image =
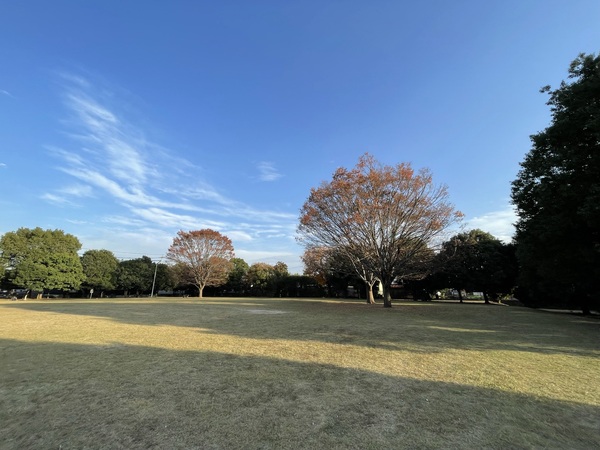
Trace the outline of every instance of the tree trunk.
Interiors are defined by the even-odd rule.
[[[384,307],[392,307],[392,301],[391,294],[388,290],[388,292],[384,293]]]
[[[457,289],[458,294],[459,298],[459,302],[462,303],[463,303],[462,291],[461,289]]]
[[[390,285],[386,283],[384,286],[383,290],[384,302],[383,306],[386,307],[392,307],[392,303],[391,290]]]
[[[585,317],[591,315],[591,303],[592,303],[590,298],[589,295],[584,294],[581,296],[581,300],[580,302],[582,313]]]
[[[198,298],[203,298],[203,292],[204,286],[200,286],[199,289],[199,293]]]
[[[366,303],[369,304],[375,304],[374,296],[373,291],[373,287],[374,283],[371,283],[365,282],[367,295],[366,297],[367,297]]]
[[[485,304],[489,304],[489,298],[486,291],[483,291],[484,300]]]

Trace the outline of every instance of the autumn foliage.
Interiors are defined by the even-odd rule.
[[[179,271],[186,276],[186,280],[199,289],[199,296],[201,299],[204,287],[221,285],[227,281],[227,277],[232,267],[231,260],[234,256],[234,249],[230,239],[218,232],[210,229],[204,229],[190,232],[179,231],[168,251],[167,257],[184,270]]]
[[[301,211],[299,230],[299,240],[308,248],[329,248],[343,253],[349,262],[361,272],[374,274],[384,286],[384,306],[391,306],[390,286],[394,278],[414,270],[415,261],[420,261],[443,231],[462,217],[448,200],[447,187],[434,185],[430,170],[425,169],[415,172],[409,164],[403,163],[393,166],[382,165],[369,154],[364,154],[353,169],[338,168],[330,182],[324,182],[317,188],[313,188]]]

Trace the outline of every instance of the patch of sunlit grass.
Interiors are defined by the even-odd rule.
[[[184,299],[0,302],[0,420],[8,433],[3,448],[78,448],[89,447],[132,448],[283,448],[546,447],[591,448],[597,442],[600,412],[599,321],[507,307],[406,302],[389,309],[349,301],[274,299],[213,299]]]

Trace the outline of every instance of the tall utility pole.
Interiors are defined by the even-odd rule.
[[[158,264],[159,264],[162,259],[162,257],[156,262],[155,263],[155,268],[153,280],[151,292],[151,299],[154,295],[154,290],[156,281]]]

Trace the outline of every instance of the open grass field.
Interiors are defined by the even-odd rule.
[[[162,299],[0,301],[0,449],[157,448],[243,449],[512,448],[592,449],[600,447],[600,320],[512,307],[459,304],[399,302],[391,310],[350,301],[279,299]]]

